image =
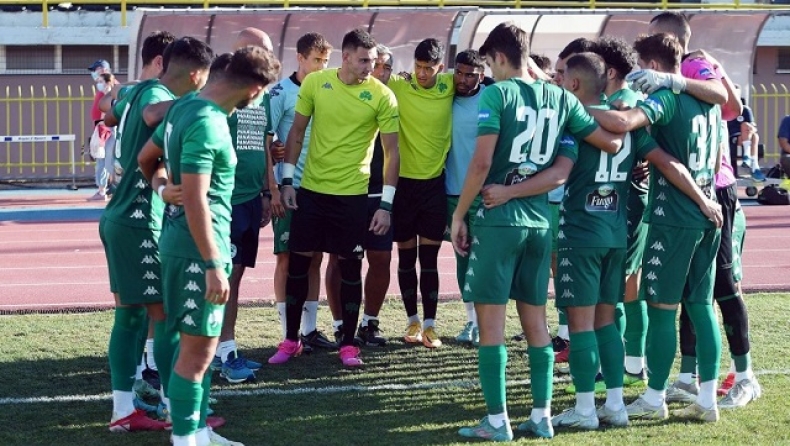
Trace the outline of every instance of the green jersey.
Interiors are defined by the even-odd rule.
[[[617,101],[621,101],[626,105],[633,108],[637,105],[637,103],[643,99],[643,94],[630,89],[631,88],[624,88],[614,93],[608,98],[607,103],[610,105]],[[632,189],[631,192],[643,196],[648,193],[648,184],[646,179],[645,182],[631,182]]]
[[[614,248],[625,248],[627,239],[627,211],[626,206],[633,166],[636,159],[641,159],[657,147],[657,143],[651,138],[644,128],[625,135],[622,148],[615,154],[608,154],[583,141],[579,143],[578,156],[570,157],[575,163],[567,181],[565,195],[561,206],[560,229],[558,236],[559,246],[567,247]],[[608,109],[607,105],[593,108]]]
[[[243,109],[237,110],[227,120],[238,161],[232,199],[232,205],[241,204],[257,197],[264,188],[264,182],[266,171],[266,161],[265,146],[266,136],[271,130],[269,100],[269,94],[267,92],[259,97],[257,101]]]
[[[121,101],[117,102],[111,113],[118,120],[117,137],[115,148],[115,173],[118,178],[116,190],[104,211],[104,217],[116,223],[136,227],[161,228],[164,204],[158,195],[153,192],[138,166],[137,158],[140,151],[156,129],[146,125],[142,113],[146,106],[160,102],[175,99],[174,95],[157,80],[148,80],[140,83],[126,93]]]
[[[220,260],[225,263],[231,263],[230,247],[231,197],[234,185],[234,177],[237,160],[227,122],[227,113],[216,104],[198,96],[178,100],[171,108],[153,136],[153,142],[164,149],[166,166],[170,180],[177,185],[182,184],[182,174],[197,174],[210,175],[210,183],[206,198],[210,212],[215,242],[220,252]],[[166,217],[159,244],[160,252],[164,255],[187,258],[202,258],[190,232],[183,206],[168,205]]]
[[[688,169],[693,179],[707,197],[715,200],[713,179],[719,146],[722,136],[719,130],[721,117],[720,108],[700,101],[685,93],[676,95],[667,89],[662,89],[651,95],[637,106],[644,111],[652,126],[652,135],[663,149],[683,163]],[[713,223],[707,219],[691,199],[675,187],[656,168],[651,168],[651,173],[649,203],[646,212],[646,222],[688,228],[714,228]]]
[[[490,170],[484,184],[514,185],[521,182],[552,165],[557,155],[570,156],[569,152],[575,150],[576,142],[571,138],[560,138],[565,131],[582,140],[599,127],[575,96],[563,89],[544,82],[527,83],[520,79],[509,79],[490,86],[483,91],[479,104],[478,123],[478,136],[498,135]],[[487,210],[481,205],[477,212],[476,226],[519,226],[545,229],[550,227],[550,214],[547,194],[510,200],[506,204]]]

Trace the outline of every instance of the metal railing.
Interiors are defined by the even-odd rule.
[[[92,131],[92,123],[88,114],[93,101],[94,89],[81,86],[67,86],[63,88],[51,87],[5,88],[4,96],[0,98],[0,115],[5,114],[4,122],[0,120],[0,134],[11,135],[46,135],[71,134],[76,135],[78,146],[89,137]],[[26,180],[31,179],[49,180],[70,178],[71,170],[69,144],[53,142],[8,143],[0,141],[0,181]],[[790,114],[790,88],[785,85],[760,85],[751,86],[750,106],[754,112],[761,143],[765,146],[764,166],[778,162],[780,151],[776,137],[782,117]],[[77,161],[76,172],[77,178],[90,178],[94,171],[86,156],[74,152]]]
[[[58,135],[67,134],[76,136],[77,145],[56,141],[0,142],[0,180],[5,181],[71,179],[75,174],[77,178],[88,178],[92,176],[93,168],[89,166],[89,159],[76,152],[75,146],[79,147],[92,133],[92,123],[88,114],[93,101],[94,89],[81,86],[63,88],[42,86],[38,88],[31,86],[27,88],[5,86],[4,94],[0,99],[0,111],[5,117],[4,122],[0,122],[0,133],[7,135]],[[72,162],[76,159],[76,168],[73,172]]]
[[[740,2],[740,0],[724,1],[713,3],[695,3],[673,2],[667,0],[653,1],[571,0],[391,0],[203,0],[42,0],[35,1],[16,0],[0,0],[0,5],[23,6],[34,5],[42,10],[42,27],[49,27],[49,10],[65,3],[72,6],[89,5],[105,5],[119,9],[121,17],[121,26],[127,26],[127,12],[136,7],[193,7],[205,9],[217,7],[237,7],[242,4],[247,7],[272,8],[313,7],[343,7],[360,8],[383,7],[471,7],[527,9],[531,8],[594,9],[685,9],[730,10],[746,9],[753,10],[779,10],[788,8],[787,4],[757,3]]]

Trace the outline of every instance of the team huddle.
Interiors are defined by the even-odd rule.
[[[276,260],[274,287],[283,340],[267,362],[274,367],[312,348],[337,349],[343,367],[362,367],[361,347],[385,347],[378,318],[389,285],[392,244],[398,247],[397,277],[406,313],[404,341],[434,349],[443,346],[436,326],[439,294],[438,254],[442,240],[452,241],[467,321],[455,340],[478,347],[480,382],[488,414],[478,424],[458,430],[461,436],[499,441],[514,439],[506,401],[505,305],[515,299],[527,349],[533,405],[530,417],[516,428],[536,437],[553,438],[555,428],[597,429],[600,424],[627,426],[630,419],[667,419],[669,402],[684,403],[672,416],[709,422],[719,420],[719,409],[741,408],[762,394],[750,362],[747,312],[740,291],[740,255],[745,228],[727,143],[726,122],[741,114],[741,103],[719,62],[703,51],[688,53],[690,28],[683,14],[663,13],[653,18],[647,33],[632,45],[612,37],[573,40],[560,54],[553,70],[547,58],[531,54],[528,33],[509,21],[494,28],[479,49],[457,53],[453,73],[444,73],[444,47],[437,39],[425,39],[415,47],[413,73],[392,74],[393,53],[362,29],[344,35],[341,68],[327,69],[333,46],[319,33],[307,33],[296,43],[298,70],[276,83],[281,68],[266,33],[250,27],[239,32],[234,52],[217,55],[200,40],[157,31],[144,40],[142,80],[115,90],[101,101],[105,125],[117,127],[115,176],[121,178],[99,224],[117,307],[109,347],[113,408],[110,431],[171,430],[174,446],[241,445],[214,432],[225,419],[209,415],[211,369],[231,383],[249,381],[262,366],[237,352],[235,334],[239,288],[246,268],[255,266],[260,228],[272,221]],[[554,364],[572,376],[576,406],[551,416]],[[316,326],[323,252],[329,254],[325,285],[333,323],[333,341]],[[712,300],[719,304],[732,358],[732,372],[718,388],[722,342]],[[549,334],[546,311],[551,276],[561,323],[556,338]],[[679,312],[682,362],[678,380],[668,383],[677,348]],[[643,394],[626,406],[622,387],[647,384]],[[606,403],[596,408],[594,394],[606,391]],[[142,375],[156,369],[158,386]],[[368,270],[363,283],[362,260],[367,258]]]

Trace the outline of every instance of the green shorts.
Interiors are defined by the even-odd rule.
[[[552,253],[558,253],[558,240],[560,221],[560,211],[561,203],[553,203],[549,202],[549,205],[551,216],[551,244]]]
[[[643,261],[641,277],[640,298],[649,302],[664,304],[678,304],[682,300],[689,303],[711,304],[715,279],[715,262],[721,235],[719,229],[705,229],[685,228],[651,224],[649,228]]]
[[[746,229],[746,218],[742,208],[739,206],[736,210],[733,225],[732,241],[733,243],[733,264],[732,271],[734,280],[736,283],[741,281],[743,276],[741,254],[742,256]]]
[[[626,255],[626,248],[594,248],[564,247],[561,242],[557,258],[557,279],[555,279],[556,299],[556,307],[578,307],[602,304],[616,305],[623,297],[625,285],[625,272],[624,267]]]
[[[288,245],[290,234],[290,230],[293,211],[288,209],[287,208],[284,218],[273,217],[272,221],[272,225],[274,236],[273,254],[289,253]]]
[[[109,273],[110,288],[112,293],[118,294],[122,305],[141,305],[155,303],[162,303],[163,297],[160,276],[160,258],[158,248],[158,242],[161,231],[147,228],[132,227],[116,223],[105,218],[101,218],[99,225],[100,238],[104,247]]]
[[[452,223],[452,217],[458,204],[459,196],[455,196],[447,195],[447,223],[444,235],[444,241],[451,242],[450,231],[450,227]],[[481,196],[477,196],[467,212],[465,219],[468,229],[470,229],[476,220],[477,211],[480,205],[482,200]]]
[[[648,224],[643,221],[643,215],[647,202],[647,194],[637,194],[632,187],[629,192],[627,208],[627,247],[625,269],[627,275],[635,274],[641,267],[642,261],[648,230]]]
[[[162,279],[164,299],[164,306],[169,329],[195,336],[218,337],[221,332],[224,315],[224,305],[218,305],[210,303],[205,300],[205,269],[203,260],[162,255]],[[226,274],[230,278],[231,264],[224,265]]]
[[[502,227],[474,226],[465,285],[462,291],[464,301],[485,304],[506,304],[510,298],[532,305],[540,306],[546,304],[547,298],[551,253],[550,230],[521,227]]]

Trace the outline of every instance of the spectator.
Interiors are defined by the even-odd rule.
[[[98,189],[96,193],[87,200],[92,201],[106,201],[110,174],[112,167],[107,165],[107,159],[112,160],[111,152],[113,148],[106,143],[115,143],[109,140],[113,132],[104,125],[102,113],[98,106],[99,102],[106,92],[110,90],[115,81],[111,73],[110,64],[105,60],[97,60],[88,69],[95,84],[96,91],[90,113],[90,117],[94,125],[94,131],[91,143],[91,156],[95,161],[95,182]]]
[[[790,170],[790,115],[787,115],[781,122],[778,134],[778,139],[781,150],[780,163],[783,170],[786,176]]]

